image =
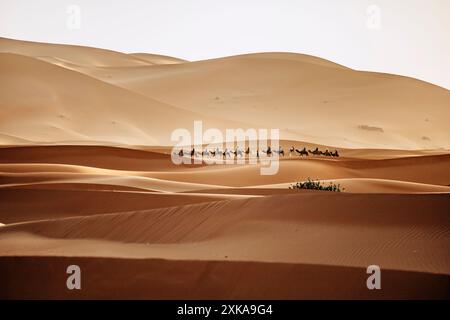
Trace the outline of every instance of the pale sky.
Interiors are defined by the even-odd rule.
[[[103,0],[0,0],[0,37],[55,43],[77,44],[110,49],[125,52],[146,52],[163,54],[191,60],[207,59],[245,53],[275,51],[306,53],[328,59],[355,69],[394,73],[418,78],[450,89],[450,0],[242,0],[131,0],[125,1]]]

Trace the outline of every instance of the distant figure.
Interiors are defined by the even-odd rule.
[[[215,153],[217,157],[222,157],[223,156],[223,152],[217,147],[216,148],[216,152]]]
[[[241,158],[245,155],[243,155],[243,152],[238,146],[234,153],[235,157],[236,157],[240,156]]]
[[[226,148],[224,152],[224,158],[231,158],[232,150],[231,150],[227,148]]]
[[[180,156],[178,157],[183,157],[184,155],[183,149],[181,149],[178,154]]]
[[[316,149],[312,151],[310,150],[308,150],[309,153],[314,155],[318,155],[322,154],[321,150],[320,152],[317,146]]]
[[[284,156],[284,151],[280,146],[278,150],[274,150],[274,152],[280,155]]]
[[[294,146],[292,146],[289,151],[290,151],[289,156],[291,157],[293,152],[294,152],[295,149]]]
[[[303,156],[303,155],[308,156],[308,152],[305,147],[301,150],[295,149],[295,150],[299,155],[300,156],[304,157]]]

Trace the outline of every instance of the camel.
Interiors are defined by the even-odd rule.
[[[184,152],[183,149],[179,149],[181,150],[177,152],[173,152],[174,157],[175,156],[182,157],[184,156]]]
[[[304,157],[303,156],[303,155],[308,156],[308,152],[305,147],[301,150],[295,149],[295,150],[299,155],[300,156]]]
[[[221,150],[217,147],[216,148],[215,154],[219,157],[222,157],[223,155],[223,151]]]
[[[284,158],[284,151],[280,146],[278,150],[277,150],[272,151],[278,154],[278,155],[282,155]]]
[[[289,155],[291,158],[293,151],[294,153],[295,149],[293,145],[289,150]]]
[[[332,151],[331,154],[334,158],[335,157],[339,157],[338,151],[336,149],[334,153]]]
[[[204,149],[206,150],[202,151],[202,156],[206,156],[209,157],[210,155],[210,151],[209,153],[208,149]]]
[[[227,148],[226,148],[224,152],[223,153],[224,160],[226,158],[231,158],[231,154],[234,153],[233,151]]]
[[[267,149],[268,150],[262,150],[261,152],[268,155],[269,157],[272,153],[270,145]]]
[[[315,155],[320,155],[322,154],[321,150],[320,152],[317,146],[316,149],[312,151],[310,150],[308,150],[309,153]]]
[[[243,157],[243,152],[238,146],[237,149],[233,152],[236,158],[237,157],[239,157],[237,156]]]

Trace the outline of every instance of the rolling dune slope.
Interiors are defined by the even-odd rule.
[[[326,60],[311,56],[289,53],[257,53],[202,61],[157,65],[159,59],[175,61],[176,59],[138,54],[139,57],[146,56],[147,62],[131,54],[127,55],[92,48],[24,42],[15,40],[1,39],[3,52],[13,52],[34,57],[46,55],[44,61],[89,75],[103,81],[135,92],[155,100],[198,114],[198,120],[213,118],[232,121],[217,127],[237,128],[236,123],[247,124],[251,127],[278,128],[282,130],[282,138],[332,145],[337,147],[407,149],[450,149],[450,138],[445,119],[449,118],[450,94],[448,90],[415,79],[393,75],[353,70]],[[29,96],[34,87],[27,81],[25,92]],[[97,55],[107,58],[107,63],[95,62]],[[82,62],[67,56],[65,52],[83,58]],[[157,127],[148,132],[156,136],[160,135]],[[191,123],[191,117],[186,117],[184,128]],[[129,126],[142,127],[142,123],[130,123]],[[16,137],[4,128],[1,133]],[[142,115],[147,122],[151,122],[150,116]],[[90,59],[95,63],[87,63],[84,59]],[[99,90],[96,95],[104,96]],[[105,100],[110,95],[105,92]],[[70,104],[64,108],[72,109]]]
[[[165,145],[171,143],[171,132],[178,128],[191,127],[194,120],[201,119],[211,126],[221,128],[235,124],[207,118],[198,115],[106,83],[82,74],[32,58],[15,54],[0,53],[0,132],[18,138],[41,143],[71,141],[95,141],[126,144]],[[172,119],[169,124],[165,119]]]
[[[312,142],[347,147],[408,148],[412,149],[450,147],[448,130],[444,130],[445,121],[449,116],[450,94],[448,90],[410,78],[369,72],[363,72],[316,63],[312,58],[296,59],[284,54],[270,56],[255,54],[183,64],[157,67],[152,69],[146,67],[138,69],[115,69],[110,78],[104,80],[168,103],[206,115],[255,123],[263,127],[286,129],[294,137]]]
[[[17,264],[15,270],[18,280],[6,291],[0,290],[0,296],[12,297],[18,288],[33,287],[40,281],[24,282],[31,258],[38,269],[45,261],[53,267],[62,261],[86,261],[81,264],[97,278],[95,287],[89,286],[78,296],[86,298],[100,295],[105,298],[113,298],[117,283],[110,281],[108,286],[102,281],[106,265],[101,262],[104,258],[119,258],[134,266],[140,261],[152,272],[143,274],[142,268],[133,267],[135,274],[127,284],[119,285],[124,291],[119,295],[131,298],[204,297],[250,297],[307,298],[318,297],[375,298],[365,286],[365,267],[375,262],[383,267],[386,285],[380,297],[446,297],[446,282],[450,273],[450,267],[447,247],[450,240],[448,213],[449,198],[443,195],[376,195],[332,194],[303,194],[223,201],[135,212],[108,214],[60,219],[8,225],[0,228],[1,279],[9,283],[6,276],[14,270],[7,267]],[[265,274],[275,272],[280,265],[292,266],[269,281],[242,281],[227,283],[220,291],[217,285],[230,276],[225,269],[234,264],[236,273],[247,279],[255,278],[255,268],[248,268],[248,264],[265,268]],[[33,297],[52,293],[57,297],[69,298],[68,292],[43,289]],[[298,273],[327,279],[325,284],[319,279],[307,282],[293,275]],[[129,268],[116,268],[115,280],[129,274]],[[349,271],[347,277],[360,279],[341,282],[343,268]],[[192,282],[187,279],[197,279],[191,284],[200,290],[184,291],[185,285]],[[144,281],[141,285],[132,284],[136,276]],[[7,257],[16,255],[23,256],[8,262]],[[97,264],[95,270],[86,266],[87,262]],[[395,280],[389,276],[394,271],[399,273]],[[317,272],[322,267],[329,267],[328,272]],[[160,260],[165,261],[163,266],[153,266]],[[161,285],[162,292],[154,289],[157,284]],[[198,269],[205,262],[209,267]],[[166,268],[171,272],[161,275]]]
[[[2,227],[0,237],[5,237],[21,231],[53,239],[92,239],[151,245],[145,250],[139,256],[170,259],[219,260],[225,259],[232,260],[296,263],[312,263],[348,266],[368,266],[371,259],[388,268],[393,269],[450,274],[450,258],[446,246],[450,240],[449,219],[446,208],[450,205],[450,198],[445,195],[398,195],[320,194],[315,193],[220,201],[144,211],[96,215],[13,224]],[[0,249],[3,255],[20,249],[21,245],[11,247],[3,243]],[[40,248],[31,246],[23,247],[22,252],[38,253]],[[88,252],[62,252],[57,254],[85,256]],[[412,250],[416,250],[416,256],[409,256]],[[215,246],[216,250],[206,250]]]

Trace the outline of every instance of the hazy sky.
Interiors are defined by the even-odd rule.
[[[394,73],[415,77],[450,89],[450,0],[242,0],[129,0],[125,1],[103,0],[0,0],[0,36],[19,39],[57,43],[79,44],[105,48],[126,52],[147,52],[164,54],[191,60],[197,60],[252,52],[283,51],[305,53],[325,58],[356,69]]]

